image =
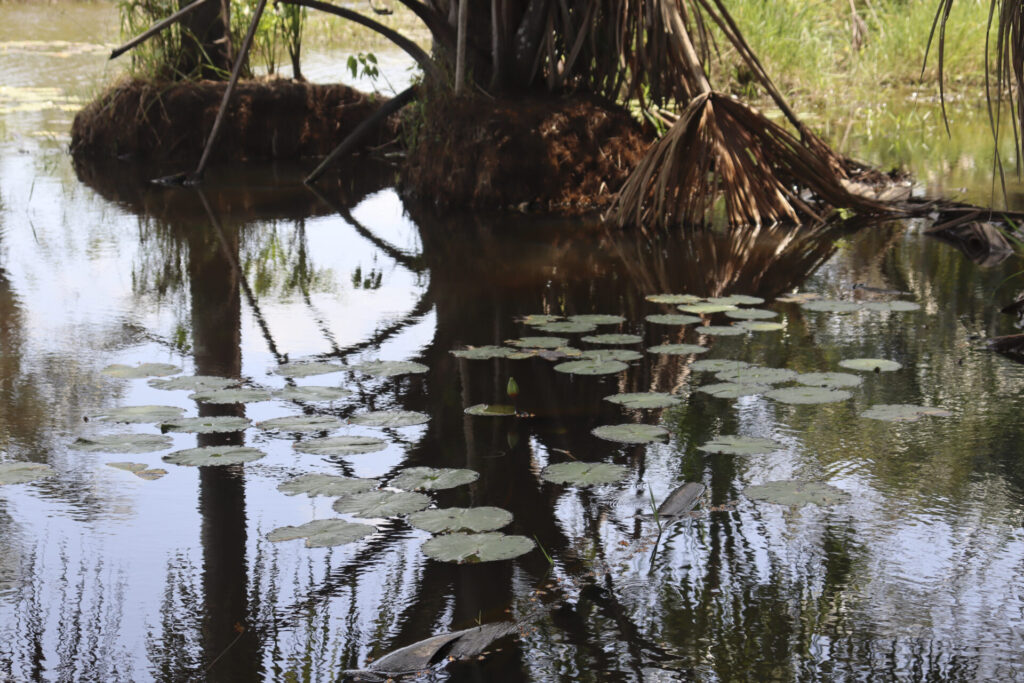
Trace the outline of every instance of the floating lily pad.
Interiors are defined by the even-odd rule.
[[[822,298],[820,294],[811,292],[807,292],[803,293],[792,293],[777,297],[774,301],[786,303],[794,303],[801,304],[810,301],[817,300]]]
[[[581,487],[609,484],[622,480],[628,475],[628,469],[620,465],[609,463],[574,462],[551,463],[541,471],[541,478],[552,483],[565,484]]]
[[[342,497],[333,504],[334,510],[340,513],[349,514],[364,518],[382,518],[410,514],[427,508],[431,501],[426,494],[400,491],[376,490]]]
[[[351,478],[317,473],[297,476],[280,484],[277,489],[287,495],[295,495],[303,493],[310,497],[323,496],[336,497],[354,494],[377,489],[380,482],[374,479]]]
[[[720,398],[730,399],[734,399],[750,395],[761,394],[771,389],[770,385],[747,382],[722,382],[703,386],[698,388],[698,391]]]
[[[689,294],[656,294],[645,296],[646,300],[654,303],[675,305],[684,304],[694,304],[703,301],[704,298]]]
[[[795,379],[801,384],[814,387],[847,388],[860,385],[863,381],[861,377],[847,373],[829,372],[822,372],[818,373],[806,373],[798,375]]]
[[[376,427],[396,428],[423,424],[429,421],[429,415],[420,412],[396,410],[378,411],[355,415],[350,418],[350,423],[358,425]]]
[[[125,406],[113,409],[103,414],[94,416],[93,419],[106,422],[135,423],[158,423],[177,418],[184,414],[184,409],[170,406],[143,405],[145,406]]]
[[[743,492],[749,498],[782,505],[801,506],[809,504],[822,505],[829,505],[846,502],[851,498],[849,493],[828,484],[816,482],[784,481],[773,481],[762,484],[749,486]]]
[[[485,507],[433,509],[421,511],[410,515],[408,522],[414,527],[433,533],[464,532],[486,532],[496,530],[508,525],[513,519],[513,514],[501,508],[484,506]]]
[[[580,353],[580,358],[590,360],[598,360],[603,361],[608,360],[626,362],[640,360],[643,358],[643,354],[637,351],[629,349],[600,349],[596,350],[590,350]]]
[[[647,352],[655,354],[680,355],[698,354],[705,353],[709,350],[707,347],[691,344],[664,344],[647,348]]]
[[[213,417],[202,417],[182,418],[162,423],[161,430],[167,432],[190,433],[216,433],[241,431],[249,427],[251,423],[247,418],[232,416],[215,416]]]
[[[677,307],[681,312],[690,313],[703,315],[723,312],[737,309],[736,305],[724,304],[715,304],[706,302],[704,303],[685,304]]]
[[[343,426],[342,421],[336,417],[328,415],[298,415],[294,416],[286,416],[267,420],[257,423],[257,427],[266,430],[276,430],[294,432],[312,432],[335,429]]]
[[[818,386],[799,386],[774,389],[765,393],[766,397],[788,404],[819,404],[842,401],[852,397],[852,393],[843,390]]]
[[[305,545],[310,548],[338,546],[355,542],[376,531],[375,527],[369,525],[353,523],[339,519],[315,520],[299,526],[289,526],[281,527],[270,532],[266,538],[272,542],[278,542],[305,538]]]
[[[583,337],[582,341],[593,344],[604,345],[635,344],[642,342],[642,337],[638,335],[626,334],[603,334]]]
[[[426,373],[429,369],[427,366],[420,363],[409,361],[378,361],[363,362],[352,367],[354,369],[364,373],[379,377],[390,377],[408,374],[421,374]]]
[[[778,317],[778,312],[764,309],[748,308],[743,309],[733,310],[725,312],[726,317],[738,320],[764,320]]]
[[[676,405],[682,401],[680,396],[667,393],[657,392],[637,392],[635,393],[622,393],[604,397],[604,400],[629,408],[636,409],[654,409],[663,408]]]
[[[514,407],[510,405],[496,404],[479,404],[468,407],[463,411],[467,414],[477,416],[506,417],[515,416],[516,412]]]
[[[322,386],[295,386],[291,387],[286,387],[275,392],[274,396],[278,399],[311,402],[331,401],[349,396],[352,392],[351,391],[340,387]]]
[[[706,299],[709,303],[723,305],[759,305],[765,302],[763,298],[754,296],[735,294],[724,297],[714,297]]]
[[[145,463],[121,462],[110,462],[107,466],[130,472],[140,478],[148,481],[152,481],[160,478],[166,475],[167,471],[159,468],[151,469]]]
[[[188,390],[192,392],[226,388],[237,384],[241,381],[233,378],[197,375],[195,376],[182,376],[170,378],[155,378],[148,381],[149,386],[162,390]]]
[[[518,318],[518,321],[530,326],[542,325],[557,321],[562,319],[563,316],[546,314],[531,314]]]
[[[480,473],[467,469],[420,467],[412,467],[404,470],[389,482],[391,486],[406,490],[441,490],[453,488],[474,482],[480,477]]]
[[[737,322],[734,326],[748,331],[759,332],[779,331],[785,328],[785,324],[778,322],[754,320],[745,320]]]
[[[885,312],[908,312],[920,310],[921,306],[914,302],[895,300],[896,301],[878,302],[868,302],[863,304],[863,308],[867,310]]]
[[[709,371],[718,372],[728,370],[735,370],[750,367],[750,364],[744,361],[725,359],[707,359],[705,360],[697,360],[690,364],[690,368],[695,371]]]
[[[557,361],[564,360],[568,358],[579,358],[583,356],[583,352],[578,349],[571,347],[559,347],[555,349],[543,349],[533,350],[532,354],[545,360],[550,361]]]
[[[519,350],[515,349],[511,349],[512,352],[508,354],[507,358],[511,360],[521,360],[536,357],[542,349],[523,349]]]
[[[653,314],[646,316],[645,320],[650,323],[665,325],[687,325],[701,322],[701,318],[696,316],[681,314]]]
[[[525,337],[518,339],[509,340],[505,343],[521,348],[542,349],[553,349],[568,345],[568,339],[561,337],[543,336],[545,337]]]
[[[158,451],[170,448],[173,444],[171,437],[161,435],[139,434],[114,434],[79,438],[68,447],[72,449],[87,452],[114,453],[142,453]]]
[[[506,358],[515,350],[502,346],[486,345],[478,347],[472,347],[464,349],[451,351],[452,355],[461,358],[475,360],[487,360],[497,358]]]
[[[0,485],[19,484],[55,476],[57,472],[48,464],[27,462],[12,462],[0,462]]]
[[[511,535],[491,532],[478,534],[453,533],[435,537],[428,540],[422,546],[424,554],[433,559],[446,562],[473,563],[513,559],[534,549],[534,541],[523,536]]]
[[[902,368],[901,364],[891,360],[871,358],[859,358],[855,359],[848,359],[840,361],[839,365],[847,369],[872,372],[885,372],[898,370]]]
[[[755,366],[747,366],[749,367],[724,370],[717,373],[715,378],[727,382],[738,382],[756,384],[777,384],[792,381],[797,378],[798,373],[792,370],[781,368],[771,368]]]
[[[595,324],[576,321],[561,321],[532,326],[538,331],[556,334],[572,334],[593,332],[596,328]]]
[[[751,455],[771,452],[779,448],[780,444],[770,439],[756,437],[721,435],[698,447],[700,451],[734,455]]]
[[[861,413],[861,417],[887,421],[901,421],[905,422],[918,420],[922,416],[948,417],[952,414],[948,411],[943,409],[909,404],[878,404]]]
[[[365,436],[347,436],[326,437],[304,440],[294,444],[294,450],[302,453],[325,456],[339,456],[377,452],[387,447],[387,442],[377,438]]]
[[[614,442],[639,444],[653,442],[667,438],[669,433],[666,429],[654,425],[630,423],[614,425],[603,425],[590,431],[596,437]]]
[[[263,458],[265,453],[255,448],[239,446],[206,446],[177,451],[163,457],[164,461],[172,464],[203,467],[208,466],[225,466],[242,464]]]
[[[747,333],[746,329],[742,327],[734,325],[724,326],[712,325],[695,327],[698,334],[713,336],[737,336]]]
[[[620,324],[626,321],[622,315],[600,314],[583,314],[569,316],[568,320],[572,322],[584,323],[594,325],[601,325]]]
[[[559,372],[580,375],[594,375],[613,374],[628,369],[629,366],[624,362],[612,360],[578,360],[558,364],[554,366],[554,370]]]
[[[807,301],[800,302],[801,307],[806,310],[818,312],[849,313],[861,310],[862,306],[856,302],[843,301],[830,299],[816,299]]]
[[[160,363],[144,363],[136,366],[132,366],[120,364],[115,364],[109,365],[102,369],[102,373],[114,377],[128,379],[173,375],[182,372],[181,368],[170,364]]]
[[[342,371],[347,369],[346,367],[335,363],[321,362],[310,362],[295,362],[282,364],[275,368],[274,372],[279,375],[294,378],[300,378]]]
[[[196,401],[213,404],[229,404],[258,402],[271,400],[272,396],[269,391],[249,388],[239,388],[237,389],[218,389],[201,391],[191,394],[189,398]]]
[[[135,476],[148,481],[153,481],[163,477],[167,474],[167,470],[160,468],[152,468],[136,472],[134,472]]]

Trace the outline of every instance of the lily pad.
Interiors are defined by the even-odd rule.
[[[412,467],[404,470],[389,482],[391,486],[405,490],[441,490],[453,488],[474,482],[480,477],[480,473],[466,469],[419,467]]]
[[[647,348],[647,353],[674,355],[685,355],[706,353],[709,349],[703,346],[691,344],[664,344]]]
[[[590,431],[596,437],[614,442],[635,444],[648,443],[665,439],[669,434],[668,430],[654,425],[631,423],[613,425],[603,425]]]
[[[620,465],[609,463],[574,462],[551,463],[541,471],[541,478],[552,483],[565,484],[581,487],[609,484],[622,480],[628,475],[628,469]]]
[[[373,427],[398,428],[423,424],[429,421],[429,415],[420,412],[396,410],[378,411],[354,415],[348,420],[353,424]]]
[[[852,393],[844,390],[818,386],[798,386],[774,389],[765,393],[766,397],[786,404],[819,404],[843,401],[852,397]]]
[[[777,384],[792,381],[798,377],[798,373],[792,370],[781,368],[771,368],[756,366],[747,366],[749,367],[724,370],[717,373],[715,378],[727,382],[738,382],[756,384]]]
[[[721,435],[698,447],[699,450],[711,453],[717,453],[735,455],[750,455],[766,453],[779,449],[782,445],[770,439],[756,437]]]
[[[839,365],[847,369],[872,372],[885,372],[898,370],[902,368],[901,364],[891,360],[871,358],[859,358],[855,359],[848,359],[840,361]]]
[[[171,437],[162,435],[140,434],[114,434],[79,438],[68,447],[72,449],[87,452],[112,453],[145,453],[169,449],[173,444]]]
[[[109,365],[102,369],[102,373],[114,377],[128,379],[173,375],[182,372],[181,368],[170,364],[160,363],[144,363],[136,366],[132,366],[120,364],[115,364]]]
[[[558,315],[542,314],[530,314],[518,318],[518,321],[530,326],[542,325],[557,321],[562,319],[562,316]]]
[[[822,298],[820,294],[811,292],[806,292],[802,293],[792,293],[776,297],[775,301],[786,303],[794,303],[801,304],[810,301],[817,300]]]
[[[478,404],[468,407],[463,411],[467,414],[477,416],[508,417],[517,415],[515,409],[512,405],[498,404]]]
[[[513,559],[534,549],[534,541],[523,536],[502,534],[495,532],[472,534],[456,533],[433,537],[422,545],[423,553],[435,560],[460,563],[473,563]]]
[[[246,418],[234,416],[215,416],[213,417],[202,417],[182,418],[162,423],[161,430],[167,432],[190,433],[216,433],[242,431],[251,425],[251,421]]]
[[[801,307],[806,310],[818,312],[849,313],[861,310],[862,306],[856,302],[845,301],[829,299],[816,299],[799,303]]]
[[[709,303],[723,305],[759,305],[765,302],[764,298],[747,295],[734,294],[724,297],[714,297],[706,299]]]
[[[782,505],[801,506],[809,504],[822,505],[829,505],[846,502],[851,498],[849,493],[828,484],[817,482],[783,481],[773,481],[762,484],[749,486],[743,492],[749,498]]]
[[[401,491],[375,490],[342,497],[333,504],[334,510],[340,513],[353,515],[364,518],[382,518],[410,514],[427,508],[431,501],[426,494]]]
[[[746,329],[742,327],[734,325],[724,326],[712,325],[695,327],[698,334],[713,336],[737,336],[747,333]]]
[[[152,481],[160,478],[166,475],[167,471],[159,468],[151,469],[145,463],[121,462],[110,462],[107,466],[130,472],[140,478],[148,481]]]
[[[848,388],[860,385],[863,381],[860,376],[847,373],[829,372],[822,372],[818,373],[807,373],[801,374],[796,377],[796,381],[803,385],[817,387],[842,388]]]
[[[257,427],[266,430],[276,430],[294,432],[312,432],[335,429],[343,426],[342,421],[336,417],[328,415],[298,415],[294,416],[286,416],[267,420],[257,423]]]
[[[421,511],[410,515],[408,522],[414,527],[433,533],[464,532],[484,532],[497,530],[508,525],[513,519],[512,513],[500,508],[484,506],[485,507],[433,509]]]
[[[221,389],[207,390],[194,393],[188,397],[192,400],[213,404],[229,404],[258,402],[271,400],[272,396],[269,391],[249,388],[239,388],[237,389]]]
[[[559,372],[580,375],[593,375],[614,374],[626,370],[629,366],[624,362],[612,360],[578,360],[558,364],[554,366],[554,370]]]
[[[738,320],[764,320],[778,317],[778,312],[764,309],[748,308],[733,310],[724,312],[727,317]]]
[[[289,526],[281,527],[272,531],[267,535],[267,539],[272,542],[278,542],[305,538],[305,546],[311,548],[343,545],[355,542],[376,531],[376,528],[370,525],[353,523],[339,519],[315,520],[299,526]]]
[[[294,378],[300,378],[343,371],[347,369],[346,367],[335,363],[321,362],[295,362],[282,364],[273,370],[275,373],[282,376]]]
[[[580,353],[580,358],[590,360],[609,360],[625,362],[640,360],[643,358],[643,354],[637,351],[630,349],[600,349],[596,350],[590,350]]]
[[[429,370],[428,366],[416,362],[408,361],[378,361],[363,362],[352,367],[354,369],[369,375],[380,377],[390,377],[409,374],[421,374],[425,373]]]
[[[135,476],[148,481],[153,481],[163,477],[167,474],[167,470],[160,468],[152,468],[136,472],[134,472]]]
[[[734,326],[739,327],[747,331],[760,332],[778,331],[784,329],[785,325],[779,322],[755,320],[746,320],[735,323]]]
[[[663,408],[679,404],[682,400],[680,396],[661,392],[638,392],[634,393],[622,393],[604,397],[604,400],[629,408],[636,409],[654,409]]]
[[[695,371],[707,371],[718,372],[728,370],[735,370],[750,367],[750,364],[744,361],[725,359],[707,359],[705,360],[697,360],[690,364],[690,368]]]
[[[143,405],[145,406],[125,406],[112,409],[104,414],[92,417],[94,419],[106,422],[135,423],[158,423],[178,418],[184,413],[184,409],[170,406]]]
[[[880,302],[869,302],[863,304],[863,308],[867,310],[885,312],[908,312],[920,310],[922,306],[914,302],[899,300],[894,301]]]
[[[478,347],[471,347],[464,349],[451,351],[452,355],[461,358],[475,360],[488,360],[496,358],[505,358],[516,351],[504,346],[485,345]]]
[[[388,446],[387,442],[377,438],[365,436],[347,436],[326,437],[306,440],[294,443],[294,451],[313,455],[330,456],[339,456],[372,453],[382,450]]]
[[[263,458],[265,453],[255,448],[239,446],[205,446],[177,451],[163,457],[164,461],[173,464],[188,466],[225,466],[242,464]]]
[[[374,479],[351,478],[317,473],[297,476],[280,484],[277,489],[287,495],[295,495],[303,493],[310,497],[322,496],[337,497],[373,490],[378,488],[380,482]]]
[[[650,323],[654,324],[669,325],[687,325],[701,322],[701,318],[696,316],[681,314],[654,314],[646,316],[645,320]]]
[[[544,336],[542,337],[525,337],[518,339],[508,340],[506,343],[519,348],[544,349],[553,349],[568,345],[568,339],[561,337]]]
[[[331,401],[349,396],[352,392],[351,391],[340,387],[324,386],[290,386],[279,390],[274,394],[275,398],[283,400],[289,400],[311,402]]]
[[[568,320],[572,322],[583,323],[593,325],[601,325],[620,324],[626,320],[622,315],[600,314],[583,314],[569,316]]]
[[[645,296],[646,300],[654,303],[675,305],[684,304],[694,304],[703,301],[704,298],[689,294],[656,294]]]
[[[681,312],[690,313],[702,315],[718,313],[737,309],[736,305],[726,304],[716,304],[704,302],[704,303],[685,304],[677,307]]]
[[[924,416],[948,417],[952,414],[944,409],[908,404],[878,404],[861,413],[861,417],[887,421],[900,421],[904,422],[915,421]]]
[[[762,394],[771,389],[771,385],[743,382],[722,382],[703,386],[698,388],[698,391],[720,398],[730,399],[734,399],[750,395]]]
[[[641,343],[643,339],[641,336],[630,334],[603,334],[583,337],[582,341],[593,344],[604,345],[635,344]]]
[[[212,376],[196,375],[194,376],[182,376],[170,378],[155,378],[148,381],[148,385],[154,388],[162,390],[188,390],[192,392],[227,388],[238,384],[241,380],[232,378]]]
[[[37,480],[54,476],[58,473],[48,464],[27,462],[12,462],[0,462],[0,485],[28,483]]]
[[[549,333],[560,334],[570,334],[587,333],[596,330],[596,324],[577,321],[558,321],[540,325],[533,326],[536,330]]]

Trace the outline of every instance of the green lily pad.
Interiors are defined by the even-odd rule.
[[[818,386],[797,386],[776,389],[766,392],[764,396],[780,402],[790,404],[818,404],[843,401],[852,397],[852,393],[844,390]]]
[[[921,308],[920,304],[913,302],[898,300],[893,301],[881,302],[869,302],[863,304],[863,308],[867,310],[885,312],[908,312],[920,310]]]
[[[164,461],[173,464],[188,466],[225,466],[242,464],[263,458],[267,454],[255,448],[238,446],[205,446],[177,451],[163,457]]]
[[[323,496],[338,497],[377,489],[380,482],[374,479],[351,478],[325,474],[305,474],[293,478],[280,484],[277,489],[287,495],[296,495],[302,493],[310,497]]]
[[[72,449],[87,452],[112,453],[143,453],[159,451],[170,448],[173,444],[171,437],[161,435],[139,434],[114,434],[79,438],[68,447]]]
[[[143,405],[145,406],[125,406],[112,409],[104,414],[92,417],[96,420],[106,422],[133,423],[158,423],[178,418],[184,413],[184,409],[170,406]]]
[[[477,416],[508,417],[517,415],[515,409],[512,405],[494,404],[478,404],[468,407],[463,411],[467,414]]]
[[[698,388],[698,391],[720,398],[733,399],[751,395],[761,394],[771,389],[771,385],[743,382],[725,382],[706,385]]]
[[[148,381],[148,385],[154,388],[162,390],[187,390],[192,392],[227,388],[238,384],[241,380],[232,378],[212,376],[197,375],[195,376],[182,376],[170,378],[155,378]]]
[[[855,359],[848,359],[840,361],[839,365],[847,369],[872,372],[885,372],[898,370],[902,368],[901,364],[891,360],[871,358],[859,358]]]
[[[620,465],[609,463],[591,463],[574,461],[557,463],[549,465],[543,469],[540,476],[544,480],[558,484],[566,484],[581,487],[609,484],[617,482],[625,478],[628,473],[628,469]]]
[[[472,470],[464,469],[423,467],[412,467],[404,470],[390,481],[390,485],[396,488],[407,490],[441,490],[448,489],[471,483],[479,479],[480,474]]]
[[[506,358],[510,360],[521,360],[536,357],[541,350],[542,349],[529,349],[515,350],[513,348]]]
[[[151,469],[145,463],[121,462],[110,462],[107,466],[130,472],[140,478],[148,481],[152,481],[160,478],[166,475],[167,471],[159,468]]]
[[[646,316],[645,320],[650,323],[654,324],[669,325],[677,325],[682,326],[701,322],[701,318],[696,316],[681,314],[653,314]]]
[[[352,395],[351,391],[340,387],[324,386],[290,386],[279,390],[274,393],[274,397],[281,400],[288,400],[308,402],[314,402],[331,401]]]
[[[583,337],[582,341],[593,344],[604,345],[635,344],[641,343],[643,339],[641,336],[630,334],[603,334]]]
[[[691,344],[664,344],[647,348],[647,353],[673,355],[685,355],[706,353],[709,349],[703,346]]]
[[[143,378],[148,377],[172,375],[182,372],[181,368],[170,364],[160,363],[144,363],[136,366],[132,366],[120,364],[114,364],[106,366],[101,372],[110,376],[125,379]]]
[[[278,542],[305,538],[305,546],[311,548],[336,546],[353,543],[376,531],[375,527],[369,525],[353,523],[339,519],[315,520],[299,526],[287,526],[276,529],[267,534],[267,539],[272,542]]]
[[[800,306],[806,310],[818,312],[845,313],[849,313],[861,310],[862,307],[860,303],[855,302],[827,299],[817,299],[801,302]]]
[[[622,393],[604,397],[604,400],[629,408],[636,409],[656,409],[668,407],[679,404],[682,400],[680,396],[667,393],[657,392],[637,392],[635,393]]]
[[[397,428],[423,424],[429,421],[429,416],[423,413],[413,411],[391,410],[389,411],[377,411],[355,415],[350,418],[350,422],[357,425],[374,427]]]
[[[215,417],[202,417],[182,418],[162,423],[161,430],[167,432],[190,433],[216,433],[242,431],[251,426],[251,421],[246,418],[234,416],[217,416]]]
[[[626,320],[622,315],[600,314],[583,314],[569,316],[568,321],[596,325],[601,325],[620,324]]]
[[[861,417],[887,421],[901,421],[905,422],[918,420],[922,416],[948,417],[952,414],[948,411],[943,409],[909,404],[878,404],[861,413]]]
[[[520,535],[507,535],[495,532],[475,534],[454,533],[434,537],[425,542],[422,547],[424,554],[431,558],[439,561],[460,563],[474,563],[512,559],[531,551],[535,546],[532,540]]]
[[[750,367],[750,364],[744,361],[725,359],[707,359],[705,360],[697,360],[690,364],[690,368],[695,371],[707,371],[718,372],[728,370],[735,370]]]
[[[135,476],[144,480],[153,481],[163,477],[167,474],[167,470],[160,468],[152,468],[136,472],[134,472]]]
[[[508,525],[513,519],[513,514],[501,508],[484,506],[485,507],[433,509],[421,511],[410,515],[408,521],[413,527],[434,533],[463,532],[486,532],[496,530]]]
[[[782,505],[801,506],[809,504],[822,505],[831,505],[849,501],[851,497],[849,493],[828,484],[816,482],[784,481],[771,481],[763,484],[748,486],[743,493],[749,498]]]
[[[748,331],[757,332],[779,331],[786,327],[783,323],[778,322],[755,320],[745,320],[737,322],[734,326]]]
[[[727,326],[709,325],[707,326],[699,326],[695,328],[698,334],[713,336],[737,336],[747,333],[746,329],[740,326],[732,325]]]
[[[695,304],[703,301],[703,297],[699,297],[689,294],[657,294],[645,296],[646,300],[654,303],[675,305],[684,304]]]
[[[561,321],[532,326],[538,331],[556,334],[572,334],[593,332],[596,328],[595,324],[576,321]]]
[[[274,371],[278,375],[294,378],[300,378],[343,371],[347,369],[346,367],[335,363],[321,362],[308,362],[292,362],[279,365]]]
[[[546,314],[531,314],[518,318],[518,321],[529,326],[543,325],[563,319],[562,316]]]
[[[560,337],[543,336],[545,337],[525,337],[518,339],[508,340],[506,343],[519,348],[542,349],[554,349],[560,347],[568,346],[568,339]]]
[[[588,360],[629,362],[643,359],[643,354],[637,351],[629,349],[598,349],[585,351],[580,353],[580,358]]]
[[[269,391],[249,388],[239,388],[237,389],[221,389],[207,390],[194,393],[188,397],[192,400],[213,404],[231,404],[270,401],[272,397]]]
[[[257,427],[266,430],[276,430],[294,432],[312,432],[335,429],[343,426],[342,421],[336,417],[327,415],[298,415],[294,416],[286,416],[267,420],[257,423]]]
[[[738,320],[764,320],[778,317],[779,314],[775,311],[763,309],[749,308],[734,310],[724,312],[727,317]]]
[[[606,425],[595,428],[590,432],[595,436],[602,439],[620,443],[629,443],[634,444],[649,443],[667,438],[669,434],[668,430],[654,425],[631,423],[614,425]]]
[[[736,305],[724,304],[716,304],[704,302],[704,303],[685,304],[676,307],[681,311],[685,313],[689,313],[701,315],[705,315],[723,312],[737,309]]]
[[[339,499],[333,505],[334,510],[340,513],[353,515],[364,518],[382,518],[410,514],[427,508],[431,501],[426,494],[400,491],[376,490],[346,496]]]
[[[0,463],[0,485],[28,483],[37,480],[54,476],[58,473],[48,464],[27,462],[17,462],[11,461]]]
[[[478,347],[471,347],[464,349],[451,351],[452,355],[461,358],[475,360],[488,360],[496,358],[506,358],[515,350],[502,346],[486,345]]]
[[[782,445],[770,439],[756,437],[721,435],[698,447],[699,450],[711,453],[717,453],[735,455],[752,455],[766,453],[776,450]]]
[[[313,455],[330,456],[339,456],[372,453],[382,450],[388,446],[387,442],[377,438],[365,436],[337,436],[303,440],[294,444],[294,451]]]
[[[861,385],[862,381],[862,377],[848,373],[828,372],[820,372],[818,373],[806,373],[798,375],[795,379],[799,383],[807,386],[837,388],[847,388]]]
[[[554,366],[554,370],[558,372],[580,375],[593,375],[614,374],[626,370],[629,366],[624,362],[612,360],[577,360],[558,364]]]
[[[786,303],[795,303],[800,304],[822,298],[820,294],[811,292],[807,292],[803,293],[792,293],[777,297],[774,301]]]
[[[354,369],[367,374],[378,377],[390,377],[409,374],[421,374],[426,373],[429,369],[427,366],[420,363],[409,361],[378,361],[363,362],[352,367]]]
[[[756,366],[749,366],[744,368],[724,370],[717,373],[716,378],[725,382],[738,382],[754,384],[775,384],[793,381],[798,377],[798,373],[792,370],[781,368],[771,368]]]
[[[710,303],[722,305],[759,305],[765,302],[763,298],[754,296],[735,294],[724,297],[714,297],[706,299]]]

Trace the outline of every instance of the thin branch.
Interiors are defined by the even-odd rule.
[[[121,46],[113,50],[109,58],[111,60],[115,59],[126,52],[141,44],[174,23],[180,20],[209,0],[195,0],[195,1],[166,18],[155,24],[149,29],[143,33],[130,40]]]

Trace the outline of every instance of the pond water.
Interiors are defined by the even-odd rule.
[[[0,15],[0,461],[48,464],[52,477],[0,487],[0,680],[331,680],[428,636],[504,620],[519,621],[516,633],[473,656],[425,671],[423,680],[964,680],[1012,680],[1024,670],[1024,488],[1023,367],[985,349],[984,338],[1015,332],[1015,319],[998,311],[1018,293],[1023,266],[1015,256],[978,265],[953,247],[923,235],[927,222],[641,238],[578,221],[478,215],[437,216],[403,202],[389,186],[394,170],[365,163],[312,193],[299,184],[302,168],[215,169],[203,190],[150,186],[144,169],[74,167],[65,150],[72,112],[117,71],[103,61],[116,27],[106,5],[59,5],[45,22],[33,6],[1,5]],[[310,473],[377,479],[386,487],[413,465],[468,469],[480,474],[473,482],[427,493],[434,507],[496,506],[513,513],[505,533],[529,538],[533,548],[516,559],[457,564],[430,559],[423,550],[433,535],[395,517],[338,514],[329,496],[286,495],[278,485]],[[823,126],[846,149],[882,165],[905,164],[923,178],[923,190],[989,200],[992,151],[982,113],[957,112],[965,131],[945,144],[930,105],[861,111],[852,103]],[[516,320],[528,314],[624,316],[596,332],[640,335],[625,369],[605,375],[565,375],[547,358],[468,360],[450,352],[543,333]],[[728,359],[798,372],[854,372],[862,381],[836,402],[806,405],[775,400],[765,389],[733,400],[698,391],[720,380],[695,361]],[[111,364],[168,363],[185,375],[218,375],[252,388],[330,386],[352,392],[329,400],[275,397],[246,404],[214,404],[103,372]],[[122,406],[171,405],[188,417],[244,416],[255,426],[218,435],[170,432],[158,451],[128,454],[70,448],[78,440],[116,434],[161,435],[157,423],[120,424],[96,419]],[[647,322],[647,315],[680,313],[645,297],[661,293],[763,296],[782,329],[723,336],[698,333],[702,324],[730,325],[720,312],[688,326]],[[370,536],[328,549],[266,538],[274,529],[337,517],[374,526]],[[164,455],[198,446],[257,448],[266,455],[243,465],[198,467],[165,462]],[[574,462],[619,464],[621,480],[591,487],[550,482],[541,473],[550,464]],[[760,498],[750,487],[779,479],[831,485],[825,504],[785,505]],[[911,301],[919,310],[818,311],[775,299],[795,290],[848,301]],[[385,442],[374,452],[324,456],[296,450],[323,436],[373,437]],[[669,435],[650,444],[623,444],[595,437],[592,429],[622,423],[661,425]],[[707,486],[693,513],[671,519],[651,512],[687,481]],[[949,412],[904,423],[862,416],[878,404],[917,404]],[[335,416],[341,423],[312,432],[261,429],[254,423],[283,416]],[[675,406],[638,411],[603,400],[616,393],[650,391],[673,393]],[[700,446],[730,434],[771,440],[757,455],[707,453]],[[426,423],[394,428],[357,424],[362,413],[386,410],[422,412]],[[420,362],[426,372],[378,377],[354,366],[375,360]],[[517,417],[465,414],[476,404],[506,404],[510,376],[518,386]],[[885,372],[843,370],[840,361],[864,357],[897,361],[901,369]],[[331,361],[337,370],[306,378],[278,368],[293,361]],[[325,79],[347,54],[311,54],[307,71]],[[698,344],[706,353],[664,354],[645,351],[661,344]],[[109,465],[127,461],[167,473],[152,480]],[[608,348],[565,333],[578,350]]]

